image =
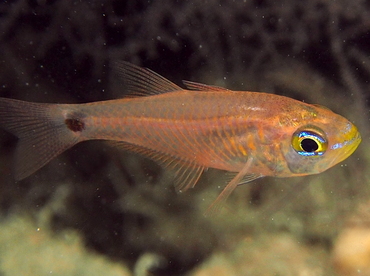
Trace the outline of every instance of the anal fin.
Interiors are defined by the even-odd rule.
[[[204,166],[200,166],[195,163],[180,159],[167,154],[132,144],[124,142],[108,142],[113,146],[125,150],[137,153],[141,155],[149,158],[153,160],[165,168],[169,170],[174,173],[174,177],[173,181],[177,192],[182,192],[194,187],[199,179],[201,175],[204,170]]]

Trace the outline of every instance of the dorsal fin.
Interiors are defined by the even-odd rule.
[[[190,162],[183,160],[177,158],[164,153],[159,152],[139,146],[123,142],[110,141],[109,144],[115,147],[137,153],[153,160],[165,168],[170,170],[174,173],[174,177],[173,181],[177,192],[182,192],[186,190],[195,186],[203,171],[204,171],[204,167],[198,165],[193,162]]]
[[[228,91],[230,90],[222,87],[217,86],[209,85],[204,84],[190,81],[183,80],[183,82],[186,87],[191,90],[204,91]]]
[[[140,67],[124,61],[118,61],[113,63],[114,73],[122,80],[129,92],[133,96],[146,96],[159,94],[181,90],[183,89],[162,76],[149,69]]]

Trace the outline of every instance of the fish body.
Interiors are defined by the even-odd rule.
[[[77,143],[88,140],[104,140],[113,141],[116,146],[143,154],[174,170],[175,183],[178,190],[184,190],[195,185],[204,168],[213,168],[238,173],[243,172],[234,185],[263,176],[288,177],[320,173],[348,157],[359,145],[361,138],[357,128],[345,118],[325,108],[305,103],[283,96],[257,92],[233,91],[223,88],[190,82],[184,82],[190,90],[183,89],[150,70],[141,68],[124,62],[116,63],[116,70],[134,96],[121,99],[81,104],[54,104],[32,103],[0,97],[0,126],[20,137],[18,149],[17,147],[15,174],[17,179],[23,179],[43,166],[53,158]]]

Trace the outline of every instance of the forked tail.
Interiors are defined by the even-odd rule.
[[[61,105],[51,104],[34,103],[4,98],[0,98],[0,127],[10,132],[19,138],[18,144],[15,155],[15,166],[14,171],[16,180],[20,180],[30,175],[39,169],[55,157],[80,141],[79,136],[68,127],[68,120],[63,115]]]

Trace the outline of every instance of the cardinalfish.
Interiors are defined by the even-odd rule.
[[[208,210],[216,210],[237,186],[265,176],[282,177],[290,177],[321,173],[350,156],[359,145],[361,138],[356,126],[343,117],[326,108],[301,102],[284,96],[259,92],[233,91],[220,87],[185,81],[186,90],[180,87],[154,72],[125,62],[116,62],[113,69],[125,84],[130,96],[120,99],[80,104],[58,104],[34,103],[0,97],[0,126],[17,136],[19,140],[15,155],[15,180],[24,179],[42,167],[55,157],[78,143],[89,140],[112,140],[116,146],[139,153],[152,159],[174,171],[174,183],[177,191],[184,191],[195,186],[203,171],[208,168],[212,168],[231,172],[234,176]]]

